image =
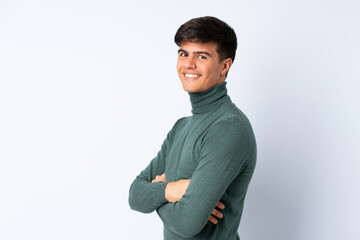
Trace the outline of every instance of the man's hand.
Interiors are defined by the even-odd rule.
[[[165,173],[161,174],[163,175],[158,175],[155,177],[156,178],[152,180],[152,183],[161,182],[166,182]]]
[[[223,218],[223,214],[218,210],[215,208],[212,212],[208,220],[209,221],[214,224],[217,224],[218,222],[218,220],[214,217],[221,218],[219,219]],[[217,207],[222,210],[225,208],[225,205],[219,201],[216,206]]]
[[[170,202],[176,202],[180,200],[183,196],[190,182],[190,179],[184,179],[177,181],[168,183],[165,189],[165,198]]]
[[[170,202],[175,202],[180,200],[185,193],[186,190],[190,182],[190,179],[184,179],[177,181],[168,183],[165,189],[165,198]],[[161,182],[166,182],[165,172],[161,175],[157,175],[152,181],[152,183]]]
[[[169,182],[166,187],[165,190],[165,198],[170,202],[175,202],[180,200],[185,193],[186,190],[190,182],[190,179],[185,179],[174,182]],[[221,218],[223,218],[223,214],[218,210],[215,208],[212,212],[208,220],[209,221],[214,224],[218,224],[218,220],[214,217]],[[165,172],[161,175],[157,175],[151,182],[153,183],[160,182],[166,182]],[[225,208],[225,205],[219,201],[216,206],[218,208],[222,210]]]

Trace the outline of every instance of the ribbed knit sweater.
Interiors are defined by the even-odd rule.
[[[140,212],[149,213],[156,210],[164,224],[164,239],[169,240],[195,239],[218,240],[232,240],[239,239],[238,230],[244,204],[245,195],[256,164],[256,142],[252,128],[247,118],[232,102],[227,94],[226,81],[204,92],[198,93],[189,93],[192,107],[192,116],[179,119],[168,134],[158,154],[143,171],[139,174],[130,187],[129,202],[131,208]],[[165,187],[168,182],[180,180],[181,179],[192,179],[184,195],[178,202],[172,203],[165,199]],[[216,225],[208,221],[212,211],[220,200],[225,205],[225,209],[221,210],[223,216]],[[166,182],[150,183],[154,178],[162,173],[166,174]]]

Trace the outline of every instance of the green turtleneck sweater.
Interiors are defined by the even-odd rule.
[[[189,93],[192,106],[192,116],[179,119],[168,134],[158,154],[133,182],[130,188],[129,203],[131,208],[140,212],[149,213],[156,210],[164,224],[164,239],[169,240],[187,239],[226,240],[240,239],[237,232],[243,208],[246,192],[256,164],[256,143],[252,128],[247,118],[232,102],[227,94],[226,83],[224,82],[204,92],[198,93]],[[165,199],[165,187],[168,182],[180,180],[181,179],[192,179],[184,195],[178,202],[172,203]],[[225,209],[221,210],[223,217],[217,224],[212,224],[208,219],[219,200],[225,205]],[[162,173],[166,174],[166,182],[150,183],[154,178]]]

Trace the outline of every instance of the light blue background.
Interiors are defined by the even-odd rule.
[[[322,0],[186,1],[86,1],[82,0],[44,1],[0,0],[0,236],[1,240],[162,239],[162,225],[156,214],[145,215],[130,210],[127,201],[129,187],[132,181],[154,156],[175,120],[190,113],[189,97],[182,89],[175,70],[177,50],[173,37],[178,27],[190,18],[207,15],[214,15],[228,22],[237,32],[239,46],[236,59],[227,79],[229,93],[235,103],[247,114],[253,125],[258,143],[258,165],[250,186],[239,231],[242,240],[360,240],[360,165],[359,161],[360,111],[360,6],[359,1]]]

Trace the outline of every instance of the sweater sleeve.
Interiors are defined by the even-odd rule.
[[[185,238],[190,238],[196,235],[202,230],[216,205],[226,190],[245,165],[251,152],[252,144],[249,130],[244,122],[234,117],[233,117],[216,124],[210,128],[204,137],[202,143],[199,163],[191,178],[190,183],[183,197],[178,202],[172,203],[167,203],[157,209],[159,216],[167,227],[177,234]]]
[[[136,178],[133,182],[130,188],[129,195],[129,204],[132,209],[141,212],[145,213],[149,213],[153,211],[161,206],[167,202],[165,195],[165,189],[167,182],[150,183],[156,177],[156,175],[160,175],[165,172],[166,162],[166,156],[167,146],[169,139],[170,131],[163,143],[160,150],[157,155],[150,163]]]

